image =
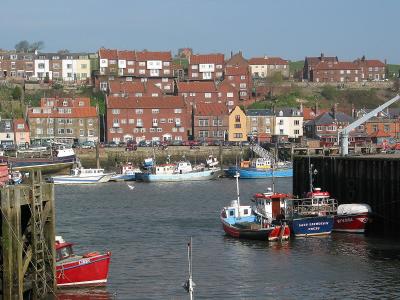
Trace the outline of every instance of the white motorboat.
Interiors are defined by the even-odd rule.
[[[70,175],[65,175],[55,176],[51,177],[51,181],[55,184],[87,184],[104,183],[109,181],[114,174],[115,173],[104,173],[104,169],[86,169],[81,167],[79,168],[75,168],[71,169]]]

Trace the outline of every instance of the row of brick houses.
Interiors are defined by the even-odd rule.
[[[376,59],[371,60],[367,59],[363,56],[361,59],[357,59],[353,61],[339,61],[338,57],[326,57],[322,54],[318,57],[306,57],[303,70],[303,79],[315,82],[323,82],[327,83],[338,82],[342,83],[351,82],[359,82],[367,80],[386,80],[386,64]]]

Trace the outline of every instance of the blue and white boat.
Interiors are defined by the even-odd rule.
[[[189,161],[181,161],[175,164],[154,165],[148,172],[136,173],[136,181],[153,182],[168,182],[191,181],[200,181],[209,180],[213,179],[217,177],[221,174],[221,170],[215,167],[209,168],[204,165],[200,165],[193,167]]]
[[[229,167],[226,173],[228,177],[234,177],[236,173],[239,173],[241,179],[254,179],[276,177],[293,177],[293,169],[290,163],[277,163],[276,167],[272,168],[271,160],[267,158],[257,158],[250,161],[242,161],[240,167],[234,166]]]
[[[123,165],[121,168],[121,173],[118,173],[112,176],[110,180],[113,181],[132,181],[136,180],[136,173],[140,173],[141,172],[140,168],[137,168],[132,165],[132,163],[128,162],[128,163]]]
[[[104,183],[109,181],[114,174],[115,173],[104,173],[104,169],[86,169],[81,167],[79,168],[75,168],[71,169],[70,175],[51,176],[50,181],[56,184],[89,184]]]
[[[306,236],[327,235],[332,232],[334,223],[334,215],[337,210],[337,201],[330,198],[328,193],[322,192],[317,187],[314,191],[307,194],[308,198],[298,199],[287,199],[286,202],[285,214],[290,224],[292,233],[297,237]]]

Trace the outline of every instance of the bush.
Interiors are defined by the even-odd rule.
[[[339,91],[334,87],[329,85],[327,85],[323,87],[321,91],[321,95],[325,98],[331,101],[335,100],[338,96],[339,95]]]
[[[19,86],[15,86],[13,90],[12,91],[11,95],[14,101],[15,100],[21,100],[22,92],[20,87]]]

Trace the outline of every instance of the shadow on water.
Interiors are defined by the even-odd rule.
[[[51,300],[89,300],[111,300],[118,299],[118,295],[115,293],[109,292],[106,288],[102,287],[97,287],[95,288],[88,288],[72,289],[66,288],[68,289],[60,289],[56,292],[56,296],[50,296],[46,299]]]

